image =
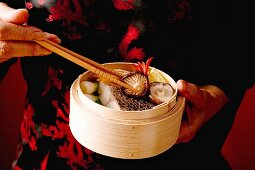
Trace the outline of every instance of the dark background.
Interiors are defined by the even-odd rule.
[[[20,126],[23,114],[24,105],[25,105],[26,84],[22,76],[20,69],[20,64],[16,62],[10,69],[8,73],[4,79],[0,83],[0,112],[1,120],[0,127],[0,170],[7,170],[11,169],[12,162],[15,158],[16,152],[16,147],[18,139]],[[230,164],[233,170],[255,170],[255,122],[255,84],[251,89],[247,90],[245,97],[238,111],[234,124],[230,133],[222,149],[223,154]]]

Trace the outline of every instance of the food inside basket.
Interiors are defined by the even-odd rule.
[[[167,82],[162,74],[155,68],[149,66],[148,62],[144,63],[143,62],[136,65],[136,71],[131,71],[120,69],[114,69],[118,72],[123,74],[122,81],[139,90],[139,94],[119,86],[117,86],[108,82],[103,79],[98,79],[84,80],[80,82],[81,89],[85,96],[97,103],[107,107],[119,110],[128,111],[139,111],[144,110],[151,109],[156,106],[171,99],[174,93],[174,88]]]

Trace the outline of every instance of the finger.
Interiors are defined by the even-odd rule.
[[[187,115],[187,120],[183,119],[181,123],[179,135],[176,143],[187,142],[187,139],[190,133],[191,126],[189,116],[188,114],[190,114],[190,109],[189,105],[186,104],[185,107],[185,112]]]
[[[46,34],[41,30],[38,28],[30,26],[16,25],[11,23],[0,21],[0,40],[42,40],[46,38]]]
[[[22,41],[0,41],[0,58],[5,59],[13,57],[33,56],[39,56],[48,55],[52,53],[52,52],[46,49],[34,42]]]
[[[20,25],[26,23],[28,19],[29,15],[28,11],[25,9],[14,9],[9,7],[5,4],[4,3],[0,3],[0,19],[4,21]]]
[[[8,60],[8,58],[1,58],[0,56],[0,63],[2,63]]]
[[[199,124],[195,123],[197,122],[190,123],[189,120],[182,120],[179,134],[176,144],[177,143],[183,142],[186,143],[192,140],[195,136],[199,128]]]
[[[179,134],[178,138],[176,142],[177,143],[183,143],[181,142],[185,143],[189,141],[188,139],[190,134],[190,130],[188,122],[184,120],[182,120]]]
[[[58,44],[61,43],[61,39],[58,37],[56,36],[58,35],[52,34],[45,32],[46,37],[45,38]]]
[[[178,80],[177,83],[178,92],[183,96],[190,102],[194,105],[196,106],[200,106],[204,104],[204,102],[206,99],[208,94],[207,94],[208,92],[191,83],[189,83],[183,80]]]
[[[46,32],[44,32],[38,28],[30,26],[18,25],[1,21],[0,22],[0,40],[38,40],[42,40],[47,39],[52,41],[56,43],[60,43],[61,41],[55,34],[51,34]]]

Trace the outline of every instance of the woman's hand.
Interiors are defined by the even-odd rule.
[[[60,44],[60,39],[56,35],[43,32],[43,31],[35,27],[25,25],[28,19],[29,15],[27,10],[23,9],[18,9],[16,10],[7,6],[6,4],[0,2],[0,59],[0,63],[5,61],[14,57],[33,56],[41,56],[50,54],[51,52],[31,40],[39,40],[48,39],[53,41]]]
[[[183,80],[179,80],[177,83],[178,90],[179,94],[185,97],[186,99],[185,113],[183,114],[187,114],[187,119],[183,119],[181,125],[179,136],[177,143],[184,142],[184,143],[188,142],[193,139],[193,138],[204,123],[214,116],[226,103],[228,99],[224,92],[216,86],[210,85],[199,87],[193,84],[187,82]]]

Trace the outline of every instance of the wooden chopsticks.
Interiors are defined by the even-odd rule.
[[[68,60],[73,62],[78,65],[90,71],[100,77],[107,80],[108,81],[135,92],[137,92],[139,91],[128,84],[127,84],[121,81],[121,75],[106,67],[98,63],[79,54],[72,51],[53,42],[48,40],[36,40],[35,42],[44,47],[63,57]]]

